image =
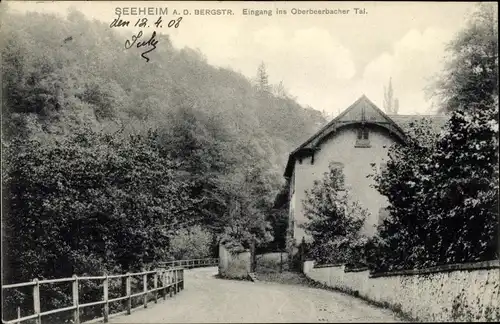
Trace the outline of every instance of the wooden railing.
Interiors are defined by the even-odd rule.
[[[4,290],[31,286],[33,289],[33,305],[34,313],[28,316],[20,317],[20,310],[18,307],[18,318],[9,321],[2,319],[2,323],[6,324],[13,323],[21,323],[30,320],[34,320],[37,324],[41,324],[42,317],[53,314],[69,311],[73,311],[73,324],[80,324],[80,310],[86,307],[99,305],[103,305],[103,316],[86,322],[87,323],[101,321],[108,322],[109,318],[123,314],[129,315],[134,310],[142,307],[147,308],[148,300],[148,294],[153,292],[154,302],[158,303],[158,292],[162,293],[164,300],[169,290],[170,298],[184,288],[184,268],[171,268],[135,273],[131,273],[116,275],[92,276],[85,276],[79,277],[75,275],[71,278],[40,280],[35,279],[31,282],[27,282],[7,285],[2,285],[2,293]],[[44,284],[65,283],[63,282],[72,283],[72,306],[49,310],[42,313],[40,299],[40,286]],[[93,280],[102,281],[103,293],[103,300],[81,304],[79,302],[79,282],[84,280]],[[109,299],[109,280],[114,278],[126,278],[126,295],[117,298]],[[118,301],[126,301],[126,310],[112,314],[110,314],[109,308],[109,304]],[[132,277],[142,276],[143,286],[143,290],[138,293],[132,294]],[[140,307],[132,308],[132,297],[143,296],[143,303]],[[153,275],[153,288],[148,290],[148,275]]]
[[[195,259],[183,260],[179,260],[164,262],[160,262],[160,266],[166,268],[173,267],[194,268],[201,267],[218,266],[219,260],[218,258],[207,258],[203,259]]]

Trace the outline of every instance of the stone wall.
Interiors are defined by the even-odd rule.
[[[224,278],[241,279],[247,278],[249,273],[251,272],[251,255],[250,251],[241,249],[233,250],[228,249],[224,244],[219,244],[219,275]]]
[[[405,271],[370,275],[368,270],[346,272],[344,265],[315,267],[312,261],[304,262],[304,272],[307,277],[330,287],[356,295],[368,300],[401,312],[419,321],[491,321],[500,319],[500,300],[499,295],[500,273],[500,262],[496,261],[444,266],[430,269]]]

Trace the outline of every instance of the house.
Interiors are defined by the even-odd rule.
[[[366,176],[373,172],[373,164],[378,172],[384,167],[390,146],[395,143],[404,144],[406,139],[405,130],[411,122],[426,117],[431,117],[433,128],[439,129],[445,124],[446,116],[403,116],[399,115],[388,116],[364,95],[355,102],[338,116],[322,128],[290,154],[284,175],[289,186],[289,235],[294,238],[296,243],[300,243],[302,238],[309,239],[300,225],[305,223],[307,219],[304,214],[302,202],[305,198],[305,191],[312,188],[314,181],[321,179],[331,163],[335,163],[344,173],[344,182],[353,199],[357,200],[370,213],[365,223],[364,234],[373,235],[380,220],[379,215],[384,213],[384,209],[388,203],[385,197],[372,187],[373,179]]]

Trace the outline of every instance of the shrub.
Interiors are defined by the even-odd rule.
[[[344,262],[356,264],[362,262],[363,257],[361,251],[365,239],[360,232],[363,226],[367,211],[361,208],[358,203],[351,200],[348,191],[344,188],[342,171],[337,168],[334,164],[331,164],[328,172],[325,172],[322,181],[315,181],[313,187],[310,191],[306,191],[306,198],[303,202],[305,214],[309,221],[304,226],[305,231],[312,236],[312,242],[308,248],[308,256],[313,258],[319,263],[335,263]]]

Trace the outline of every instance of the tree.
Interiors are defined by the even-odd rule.
[[[296,100],[296,97],[291,95],[285,87],[282,80],[276,85],[272,86],[272,93],[273,93],[275,97],[283,99],[289,99]]]
[[[439,111],[444,112],[450,112],[460,108],[467,109],[475,109],[476,105],[481,104],[486,107],[493,103],[496,95],[498,97],[498,7],[491,3],[479,3],[475,13],[469,18],[467,27],[460,32],[456,38],[447,45],[448,59],[443,70],[427,90],[430,96],[437,99],[439,103]]]
[[[393,97],[392,78],[390,78],[388,87],[384,86],[384,108],[387,113],[392,113]]]
[[[448,46],[450,58],[442,75],[434,85],[434,93],[441,101],[441,111],[452,112],[445,133],[438,142],[430,168],[434,167],[435,176],[433,180],[437,185],[432,186],[428,196],[428,204],[436,208],[434,217],[429,220],[439,237],[431,250],[437,259],[439,254],[445,256],[445,262],[462,262],[498,258],[498,96],[498,16],[497,7],[492,4],[481,3],[470,18],[468,24]]]
[[[430,133],[430,127],[425,125],[414,125],[414,132],[408,136],[406,145],[391,147],[386,172],[375,176],[377,190],[388,198],[390,204],[388,208],[389,215],[378,228],[375,252],[371,266],[378,271],[386,271],[402,269],[421,268],[443,264],[471,262],[498,258],[498,123],[495,119],[498,113],[498,106],[494,104],[491,108],[479,106],[475,111],[459,110],[454,111],[441,136]]]
[[[273,240],[271,224],[269,223],[268,216],[272,208],[272,195],[267,195],[272,191],[273,178],[270,178],[262,168],[262,166],[247,166],[247,167],[225,178],[226,209],[220,221],[223,223],[226,234],[248,248],[255,238],[257,246],[263,246]]]
[[[383,195],[387,197],[389,204],[387,208],[388,215],[377,228],[377,235],[372,242],[376,248],[371,260],[371,267],[380,271],[385,271],[422,266],[421,262],[427,261],[422,252],[426,250],[424,244],[428,229],[426,225],[429,214],[432,210],[422,207],[422,203],[431,185],[426,179],[432,179],[432,175],[428,170],[429,158],[434,152],[437,135],[432,130],[432,120],[424,119],[419,122],[412,123],[408,132],[405,145],[394,145],[389,148],[387,165],[383,173],[378,173],[375,168],[372,176],[375,181],[375,188]]]
[[[399,109],[399,99],[395,98],[394,99],[394,94],[392,84],[392,78],[390,78],[389,83],[389,84],[386,88],[384,85],[384,108],[386,112],[386,113],[391,114],[397,114],[397,113]]]
[[[398,269],[421,268],[443,264],[498,259],[498,91],[494,85],[497,77],[498,54],[490,46],[497,41],[490,38],[496,27],[492,22],[492,7],[480,5],[468,25],[447,48],[453,58],[446,66],[445,72],[435,86],[435,93],[441,100],[441,110],[449,112],[450,117],[441,134],[437,135],[428,134],[430,127],[414,127],[414,133],[408,136],[406,145],[391,148],[386,173],[376,176],[376,188],[390,201],[389,216],[378,229],[378,235],[373,242],[374,252],[371,259],[373,268],[382,271]]]
[[[124,106],[127,101],[127,95],[120,85],[113,81],[108,81],[97,78],[86,84],[85,89],[82,93],[77,95],[79,99],[89,104],[93,108],[95,115],[98,120],[107,119],[114,119],[116,112],[120,108],[125,110]]]
[[[396,116],[399,110],[399,100],[397,97],[394,101],[394,102],[393,112]]]
[[[437,147],[432,157],[433,164],[429,166],[433,175],[433,183],[426,198],[427,205],[433,209],[433,216],[429,220],[428,227],[433,229],[436,240],[428,240],[434,243],[428,250],[432,258],[441,262],[454,263],[498,259],[498,177],[498,103],[487,107],[481,104],[472,109],[458,109],[452,112],[445,135],[437,143]]]
[[[257,89],[260,93],[267,94],[265,93],[270,93],[271,89],[271,88],[269,84],[268,76],[264,62],[261,62],[261,63],[258,68],[257,73]]]
[[[363,245],[366,240],[360,232],[367,214],[367,211],[360,207],[359,203],[351,201],[348,191],[344,189],[344,179],[342,171],[332,164],[330,164],[328,172],[325,172],[321,181],[316,180],[311,190],[306,192],[306,198],[303,203],[306,218],[309,220],[304,226],[305,232],[312,236],[312,241],[309,252],[316,261],[325,263],[332,262],[343,262],[356,265],[364,262],[358,252],[358,247]]]
[[[84,127],[71,135],[54,137],[47,141],[42,141],[35,136],[14,139],[5,145],[3,184],[6,203],[2,221],[5,233],[2,239],[5,246],[4,274],[7,281],[23,282],[38,278],[65,278],[74,274],[87,275],[136,271],[162,260],[169,245],[169,239],[178,231],[199,222],[195,207],[199,201],[190,199],[188,193],[192,184],[188,181],[181,181],[175,164],[161,147],[156,133],[128,136],[121,133],[109,134]],[[42,307],[54,307],[53,303],[64,302],[66,296],[59,287],[47,293],[49,298],[43,301]],[[85,288],[97,293],[92,285],[83,284]],[[17,302],[29,302],[28,295]],[[52,319],[61,323],[63,319]]]
[[[12,142],[20,152],[14,152],[11,147],[8,154],[9,168],[5,184],[10,190],[8,227],[13,236],[9,236],[10,248],[18,263],[11,268],[20,279],[26,280],[37,277],[66,277],[76,273],[90,273],[97,270],[97,261],[102,262],[101,271],[116,266],[123,270],[131,270],[161,258],[163,248],[168,246],[167,238],[179,229],[191,225],[196,219],[192,201],[186,195],[191,183],[179,181],[172,162],[157,144],[158,138],[153,132],[146,136],[125,136],[126,141],[118,134],[108,134],[96,133],[89,129],[84,129],[70,136],[57,139],[45,144],[33,139]],[[31,260],[32,252],[45,257]],[[38,233],[32,238],[32,230]],[[28,268],[22,264],[32,264]],[[53,268],[57,263],[62,266]]]
[[[202,227],[198,225],[193,227],[184,229],[180,231],[174,237],[170,239],[168,253],[172,260],[179,260],[194,259],[207,258],[211,257],[212,248],[211,247],[213,238],[211,233]]]
[[[287,233],[289,225],[289,191],[290,185],[288,181],[282,185],[281,188],[277,194],[275,199],[271,210],[268,215],[268,219],[271,225],[273,232],[273,241],[267,247],[267,251],[284,251],[287,247]]]

